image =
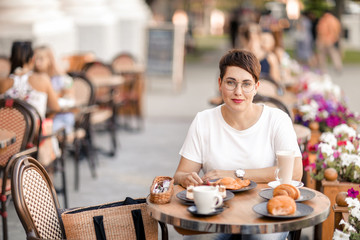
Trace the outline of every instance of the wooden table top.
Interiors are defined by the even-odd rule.
[[[131,66],[124,66],[120,68],[119,67],[114,69],[114,71],[118,74],[136,74],[143,73],[145,71],[145,67],[142,65],[135,65]]]
[[[3,129],[0,129],[0,149],[2,149],[12,144],[16,141],[16,134],[13,132],[8,131]]]
[[[125,80],[124,79],[121,75],[113,75],[111,76],[92,76],[90,79],[93,84],[96,88],[101,87],[115,87],[124,84]]]
[[[149,213],[154,219],[174,226],[178,228],[194,231],[205,232],[231,233],[236,234],[240,233],[245,234],[273,233],[275,232],[292,231],[316,225],[324,221],[328,217],[330,210],[330,201],[325,195],[317,191],[307,188],[306,189],[315,192],[315,198],[301,203],[312,207],[315,210],[310,214],[304,217],[285,220],[263,217],[252,210],[253,206],[259,203],[266,201],[257,194],[264,188],[268,188],[267,184],[259,184],[256,188],[248,191],[236,193],[234,198],[225,202],[225,210],[218,215],[207,217],[196,217],[187,211],[187,206],[183,204],[181,200],[176,197],[176,194],[185,189],[178,185],[174,186],[174,193],[170,203],[166,204],[156,204],[152,203],[147,199]]]

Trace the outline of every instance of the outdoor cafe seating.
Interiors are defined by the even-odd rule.
[[[108,203],[97,206],[83,207],[68,209],[61,209],[58,201],[56,192],[48,173],[36,159],[27,156],[23,156],[16,159],[13,166],[11,182],[13,186],[12,193],[16,210],[24,228],[28,239],[91,239],[146,239],[157,239],[158,235],[158,229],[157,222],[148,215],[145,202],[141,200],[133,200],[129,198],[122,202],[114,203]],[[167,228],[165,224],[160,224],[162,231],[163,239],[167,239]]]

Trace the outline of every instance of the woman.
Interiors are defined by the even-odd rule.
[[[261,28],[258,24],[250,23],[242,27],[242,33],[246,42],[245,49],[252,52],[259,59],[261,66],[261,73],[265,75],[269,75],[271,77],[276,81],[280,82],[281,80],[280,69],[280,65],[278,60],[274,52],[273,53],[273,48],[275,43],[273,38],[268,39],[269,35],[265,34],[265,40],[262,36]]]
[[[51,49],[46,46],[43,46],[35,48],[34,53],[34,72],[44,74],[50,77],[52,86],[56,93],[58,98],[59,98],[65,103],[69,102],[73,102],[74,95],[72,87],[73,82],[72,78],[63,73],[58,67]],[[60,113],[55,115],[53,121],[53,132],[63,127],[65,127],[67,134],[71,133],[73,129],[75,123],[75,119],[74,114],[70,112]]]
[[[287,114],[281,110],[263,105],[253,104],[253,99],[259,86],[260,64],[255,55],[247,51],[233,50],[222,57],[219,64],[220,74],[218,81],[219,90],[224,101],[223,105],[198,113],[193,122],[183,145],[180,151],[181,159],[174,177],[175,183],[186,187],[190,185],[199,185],[208,180],[226,177],[244,177],[259,183],[266,183],[274,180],[274,174],[276,167],[275,154],[276,150],[294,150],[296,155],[293,173],[293,180],[300,180],[302,176],[302,167],[301,154],[291,120]],[[266,239],[265,237],[272,239],[284,239],[288,233],[245,236],[241,239]],[[215,235],[214,239],[221,237],[226,240],[229,235]],[[198,174],[201,169],[204,173],[202,177]]]
[[[22,42],[14,42],[12,46],[10,61],[11,63],[10,76],[0,82],[0,96],[5,97],[18,98],[24,100],[34,106],[37,110],[42,118],[45,118],[47,108],[56,111],[60,110],[57,99],[57,96],[51,85],[49,77],[45,74],[34,73],[32,70],[33,68],[33,51],[31,42],[26,41]]]

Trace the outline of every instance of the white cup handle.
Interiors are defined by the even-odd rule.
[[[214,207],[217,208],[221,206],[223,202],[223,199],[221,195],[217,195],[214,197],[215,203],[214,201],[215,205]]]
[[[276,181],[280,181],[280,178],[278,176],[280,170],[278,167],[275,171],[275,177]]]

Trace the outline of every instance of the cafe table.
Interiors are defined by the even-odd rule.
[[[312,207],[313,211],[308,215],[300,218],[284,219],[265,217],[253,211],[253,206],[266,201],[266,200],[259,196],[259,192],[263,189],[269,188],[267,184],[258,184],[256,188],[250,190],[236,193],[234,197],[224,203],[224,211],[220,214],[209,217],[196,217],[186,210],[189,206],[183,204],[181,200],[176,197],[176,194],[185,189],[178,185],[174,185],[174,191],[170,203],[164,204],[155,204],[150,202],[149,197],[147,199],[147,206],[150,216],[162,223],[173,225],[178,232],[183,234],[214,233],[245,234],[261,234],[290,231],[295,231],[295,238],[299,238],[302,228],[314,226],[321,223],[328,217],[330,210],[330,202],[328,198],[320,192],[304,187],[304,188],[315,193],[315,197],[302,203]]]
[[[14,143],[15,143],[16,139],[16,134],[14,132],[8,131],[4,129],[0,129],[0,149],[3,149],[9,146]]]
[[[95,88],[105,87],[109,87],[110,88],[119,86],[125,83],[125,81],[123,77],[119,75],[113,75],[109,76],[91,76],[91,78],[90,79],[93,84]]]

